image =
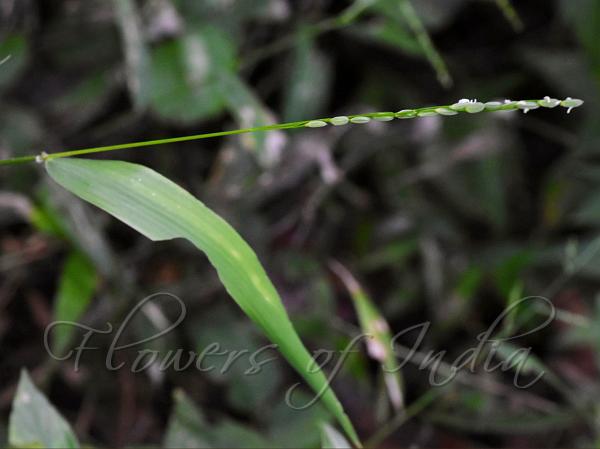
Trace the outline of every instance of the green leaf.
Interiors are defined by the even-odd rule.
[[[61,278],[58,290],[54,304],[54,319],[57,321],[77,321],[88,307],[97,284],[97,277],[94,267],[88,258],[80,252],[75,251],[69,255],[63,269]],[[64,350],[70,339],[75,327],[69,325],[65,326],[59,325],[54,328],[54,335],[53,339],[54,349],[54,353],[60,354]]]
[[[343,449],[351,447],[345,438],[333,427],[326,423],[322,425],[322,441],[321,445],[322,449],[329,448]]]
[[[202,203],[176,184],[147,167],[119,161],[107,161],[64,158],[47,160],[46,167],[49,175],[58,183],[78,196],[108,212],[149,238],[156,241],[183,238],[188,240],[206,254],[228,292],[241,308],[263,331],[269,339],[275,343],[290,363],[316,392],[324,391],[321,398],[356,445],[360,444],[352,425],[328,383],[322,371],[309,370],[312,360],[291,323],[279,296],[253,250],[231,226]]]
[[[16,394],[13,401],[12,411],[9,420],[9,434],[8,439],[9,445],[17,447],[77,448],[79,447],[79,443],[70,426],[39,390],[35,387],[26,371],[22,370]]]

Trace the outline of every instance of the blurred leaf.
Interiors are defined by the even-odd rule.
[[[290,72],[289,78],[286,84],[286,90],[284,102],[284,121],[296,121],[323,115],[323,109],[327,102],[331,79],[331,65],[328,59],[314,47],[314,40],[306,33],[300,32],[296,39],[293,63]]]
[[[292,302],[294,308],[289,311],[294,321],[295,326],[299,334],[317,343],[326,342],[338,334],[330,325],[330,317],[336,313],[335,298],[329,277],[329,273],[323,267],[311,254],[296,250],[282,250],[272,255],[272,265],[282,267],[282,274],[286,282],[284,295],[296,299]]]
[[[169,420],[163,444],[164,448],[208,448],[212,446],[208,443],[209,437],[206,431],[208,424],[200,411],[187,396],[182,390],[178,389],[173,392],[174,405]]]
[[[515,329],[515,322],[517,318],[522,307],[523,303],[517,305],[517,302],[523,299],[523,283],[517,280],[511,289],[509,294],[507,298],[506,310],[509,310],[509,312],[505,318],[503,325],[503,331],[504,335],[510,336]]]
[[[455,291],[461,299],[468,301],[476,294],[482,282],[484,273],[479,267],[473,266],[467,270],[461,275],[456,287],[455,286]]]
[[[595,299],[595,306],[593,315],[586,325],[573,326],[572,328],[567,330],[566,336],[561,336],[561,343],[567,347],[572,346],[590,345],[594,347],[596,354],[600,354],[600,295],[597,295]],[[600,369],[600,360],[597,356],[596,362]]]
[[[435,3],[430,0],[425,1],[423,0],[414,3],[410,0],[389,0],[382,2],[378,5],[383,13],[390,19],[406,25],[412,32],[422,51],[423,55],[427,58],[437,75],[438,80],[442,86],[448,88],[454,83],[443,58],[437,49],[425,25],[422,20],[422,16],[430,20],[434,17]],[[436,11],[451,11],[450,5],[456,4],[463,0],[444,0],[443,6]],[[417,11],[417,7],[421,9],[425,8],[428,10],[421,12]]]
[[[354,26],[349,29],[353,34],[382,44],[396,48],[410,55],[423,55],[423,51],[421,46],[413,34],[407,26],[398,20],[391,12],[389,8],[380,8],[380,17],[365,24],[361,23]]]
[[[460,10],[468,0],[409,0],[414,4],[414,8],[424,23],[429,28],[438,28],[446,26]],[[395,0],[387,0],[388,3],[394,3]]]
[[[351,296],[360,324],[363,333],[368,337],[366,341],[368,352],[371,358],[381,363],[384,380],[390,401],[397,412],[404,408],[404,383],[393,347],[392,339],[388,323],[378,310],[375,305],[348,270],[341,264],[333,261],[330,266],[343,282]]]
[[[207,17],[218,23],[219,27],[234,29],[243,25],[243,21],[254,20],[263,22],[272,20],[284,15],[289,8],[286,4],[277,0],[253,0],[250,2],[246,0],[216,0],[194,1],[186,1],[176,0],[178,8],[183,16],[187,18],[190,23],[206,21]]]
[[[573,29],[587,53],[596,75],[600,75],[600,41],[598,38],[598,29],[600,29],[600,3],[596,0],[580,0],[576,1],[568,0],[560,0],[560,5],[563,11],[564,17],[571,22]]]
[[[596,226],[600,225],[600,196],[596,193],[592,193],[585,198],[583,203],[579,207],[572,216],[574,222],[581,225]]]
[[[520,348],[510,343],[501,341],[494,349],[494,354],[507,363],[511,363],[508,366],[519,373],[525,375],[536,375],[545,376],[549,375],[547,368],[541,363],[540,359],[527,350],[531,348]]]
[[[146,107],[148,103],[150,95],[150,88],[149,69],[150,67],[148,51],[144,39],[142,24],[136,8],[135,0],[114,0],[114,4],[116,9],[116,14],[122,37],[126,64],[126,74],[127,82],[135,108],[140,110]]]
[[[520,279],[524,270],[531,264],[533,257],[530,251],[525,250],[521,250],[501,260],[494,272],[494,276],[497,287],[503,296],[506,298],[510,297],[512,291],[515,285]]]
[[[94,267],[88,258],[81,253],[75,251],[69,255],[63,268],[59,285],[56,297],[54,301],[54,321],[62,321],[77,322],[89,305],[97,285],[98,279]],[[53,339],[54,353],[61,354],[68,344],[74,330],[74,327],[70,325],[57,325],[53,331],[54,335]]]
[[[15,395],[9,421],[9,434],[8,441],[11,446],[18,447],[76,448],[80,445],[70,426],[39,390],[35,387],[26,371],[22,370],[17,391]]]
[[[247,128],[264,126],[276,123],[275,117],[262,103],[250,89],[239,77],[232,73],[224,73],[220,75],[219,88],[229,111],[235,118],[240,128]],[[288,137],[281,131],[271,131],[269,132],[254,132],[239,136],[245,147],[254,153],[263,167],[273,167],[280,159],[282,151]]]
[[[518,32],[523,30],[523,23],[518,12],[517,11],[510,0],[495,0],[498,7],[502,12],[508,22],[510,23],[514,30]]]
[[[184,237],[205,253],[217,271],[222,282],[229,293],[242,309],[279,348],[288,361],[304,378],[315,391],[323,391],[322,400],[338,420],[346,432],[354,442],[359,442],[351,423],[328,383],[322,371],[310,370],[312,358],[297,335],[278,294],[252,249],[230,225],[187,192],[166,178],[146,167],[124,162],[63,158],[47,160],[46,167],[49,175],[58,183],[78,196],[108,212],[152,240],[159,241]]]
[[[471,190],[478,196],[478,202],[483,210],[485,215],[493,226],[499,230],[503,230],[506,226],[507,219],[505,186],[506,172],[506,159],[503,154],[493,154],[475,163],[474,172],[474,183]]]
[[[167,431],[163,444],[164,448],[191,448],[200,447],[204,448],[219,447],[261,448],[272,447],[271,443],[254,430],[246,426],[231,420],[224,419],[216,423],[208,423],[200,411],[181,389],[174,392],[174,407],[169,420]]]
[[[322,437],[321,448],[331,448],[333,449],[338,448],[342,449],[351,448],[351,446],[345,438],[333,427],[326,423],[322,425]]]
[[[154,50],[152,61],[152,108],[159,116],[167,121],[189,123],[213,117],[226,109],[232,114],[240,128],[256,127],[276,123],[274,116],[235,72],[236,61],[234,44],[223,30],[211,25],[199,25],[195,30],[180,38],[162,44]],[[245,147],[255,154],[263,166],[272,166],[278,162],[283,147],[287,139],[284,133],[279,131],[251,133],[239,136]]]
[[[265,448],[274,447],[271,443],[261,436],[261,434],[250,428],[237,422],[230,420],[224,420],[213,428],[213,432],[215,440],[215,447],[228,448],[228,447],[251,448]]]
[[[578,279],[585,278],[594,281],[600,277],[600,239],[596,238],[578,241],[579,252],[569,262],[571,272],[570,276],[577,276]],[[537,268],[547,269],[549,267],[563,271],[565,268],[565,249],[569,246],[570,240],[556,245],[550,246],[535,254],[534,262]]]
[[[71,74],[99,70],[111,70],[114,66],[122,64],[123,56],[121,51],[122,43],[119,34],[115,29],[115,6],[114,1],[99,0],[90,0],[85,2],[79,2],[72,8],[68,8],[69,13],[53,14],[44,21],[44,27],[42,36],[44,61],[48,62],[47,71],[41,72],[46,74],[50,72],[54,75],[60,74],[64,70]]]
[[[276,447],[287,448],[307,448],[316,447],[319,443],[319,434],[318,429],[323,423],[331,421],[331,415],[321,404],[317,403],[305,410],[296,410],[292,408],[285,402],[281,401],[276,406],[269,408],[269,427],[270,425],[269,437]],[[293,394],[296,403],[305,404],[309,402],[312,398],[301,390]]]
[[[232,313],[228,304],[211,309],[211,313],[201,317],[193,322],[191,329],[198,354],[218,341],[220,352],[227,351],[228,356],[207,357],[206,369],[212,368],[205,374],[216,382],[227,383],[227,390],[226,395],[229,403],[238,409],[247,412],[253,412],[264,409],[281,383],[281,376],[276,361],[265,362],[277,357],[276,349],[259,350],[266,347],[263,340],[259,339],[254,328],[246,321],[241,322],[238,316]],[[254,363],[260,364],[258,372],[251,375],[247,373],[255,367],[250,358],[255,354]]]
[[[33,111],[19,107],[14,107],[8,104],[3,101],[0,111],[0,145],[4,145],[13,151],[17,155],[22,154],[26,151],[32,151],[35,146],[41,142],[43,133],[42,125]],[[2,67],[0,67],[0,72],[2,71]]]
[[[0,43],[0,61],[4,61],[0,66],[0,89],[3,89],[11,85],[20,75],[24,69],[28,61],[28,44],[25,36],[21,34],[12,34],[5,37]]]
[[[100,72],[89,76],[74,87],[70,88],[65,95],[52,102],[52,108],[54,113],[60,115],[63,120],[69,129],[76,129],[85,124],[97,114],[110,98],[110,94],[115,84],[112,79],[112,74]]]
[[[505,179],[508,167],[507,155],[500,152],[493,152],[494,148],[486,147],[486,151],[490,151],[490,154],[483,154],[475,159],[467,161],[452,168],[447,175],[436,180],[445,188],[446,194],[451,196],[455,202],[469,214],[474,216],[479,220],[489,223],[497,233],[506,228],[507,221],[506,186]]]
[[[192,123],[215,116],[224,110],[225,102],[219,90],[219,80],[222,75],[231,71],[234,63],[234,50],[231,43],[220,31],[209,26],[205,26],[183,37],[162,43],[152,53],[152,72],[151,107],[164,120],[174,122]]]
[[[363,270],[372,271],[391,265],[398,267],[402,267],[410,257],[414,255],[418,249],[418,240],[413,237],[385,244],[382,248],[370,253],[359,262],[359,267]]]

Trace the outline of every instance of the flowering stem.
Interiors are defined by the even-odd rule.
[[[463,113],[492,112],[498,111],[521,110],[525,112],[541,106],[551,108],[560,105],[570,110],[581,105],[582,100],[568,98],[562,101],[546,97],[541,100],[530,100],[480,103],[476,101],[463,100],[451,105],[425,107],[421,108],[404,110],[397,112],[376,112],[356,115],[342,116],[277,124],[194,135],[105,146],[66,151],[47,154],[24,156],[8,159],[0,160],[0,165],[13,165],[31,162],[41,162],[52,159],[128,149],[153,146],[249,133],[302,128],[304,127],[315,128],[329,125],[340,126],[348,123],[359,124],[367,123],[372,120],[379,121],[389,121],[395,118],[406,119],[436,115],[448,116]]]

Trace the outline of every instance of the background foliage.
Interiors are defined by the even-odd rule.
[[[551,326],[511,344],[534,348],[529,373],[547,372],[543,381],[524,391],[512,387],[513,372],[479,370],[440,389],[430,386],[425,372],[408,363],[401,374],[408,419],[395,419],[378,362],[365,347],[345,363],[333,386],[362,437],[374,445],[586,447],[600,444],[600,302],[598,298],[600,205],[598,89],[600,85],[600,2],[595,0],[513,1],[518,17],[505,9],[507,2],[460,0],[377,1],[277,0],[47,0],[0,0],[0,60],[11,55],[0,67],[0,158],[265,124],[278,121],[451,103],[459,99],[579,97],[587,104],[566,117],[563,110],[538,110],[527,114],[487,114],[251,135],[121,152],[117,157],[150,166],[186,188],[229,221],[256,250],[275,284],[298,331],[310,348],[342,349],[361,330],[351,293],[331,261],[342,262],[389,324],[392,334],[428,320],[432,324],[420,351],[448,350],[447,363],[472,346],[509,302],[528,295],[547,296],[560,310]],[[44,327],[55,319],[78,319],[95,327],[117,322],[141,299],[160,290],[183,298],[190,312],[178,331],[152,343],[155,349],[183,348],[199,352],[215,340],[228,350],[256,349],[267,343],[230,300],[207,261],[182,241],[154,243],[61,190],[35,164],[0,170],[0,376],[1,442],[6,440],[8,417],[22,367],[74,429],[68,440],[100,445],[317,447],[331,432],[331,418],[319,405],[299,413],[284,405],[285,390],[299,379],[280,358],[259,376],[245,376],[242,363],[226,373],[107,371],[103,360],[110,338],[98,339],[101,350],[83,356],[81,372],[73,372],[72,363],[53,363],[42,346]],[[167,303],[137,317],[122,339],[134,342],[156,332],[162,321],[175,318]],[[545,318],[543,310],[524,307],[506,322],[506,332],[532,328]],[[25,376],[19,388],[43,407],[51,407]],[[64,333],[53,342],[59,351],[70,337]],[[136,352],[122,351],[119,360],[131,363]]]

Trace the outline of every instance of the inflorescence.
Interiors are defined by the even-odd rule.
[[[391,112],[383,112],[354,116],[338,116],[327,119],[312,120],[305,123],[304,127],[317,128],[326,126],[329,124],[336,126],[344,125],[350,123],[361,124],[368,123],[372,120],[379,121],[389,121],[396,118],[401,119],[408,119],[418,117],[425,117],[438,115],[447,116],[452,116],[461,113],[469,113],[473,114],[486,111],[502,111],[521,110],[525,113],[540,107],[549,108],[554,108],[560,105],[567,109],[567,113],[583,104],[583,100],[568,97],[562,101],[547,96],[540,100],[523,100],[519,101],[505,100],[504,102],[492,101],[484,103],[476,100],[462,99],[451,105],[438,107],[438,106],[415,109],[405,109],[395,113]]]
[[[210,138],[238,135],[247,133],[295,129],[304,127],[313,128],[320,128],[328,125],[341,126],[349,123],[358,124],[364,124],[373,121],[390,121],[396,118],[401,119],[407,119],[440,115],[445,116],[452,116],[461,113],[468,113],[472,114],[483,112],[521,110],[525,113],[538,107],[553,108],[560,106],[567,108],[567,114],[574,108],[581,106],[584,102],[582,100],[569,97],[562,101],[547,96],[540,100],[523,100],[519,101],[505,100],[504,102],[492,101],[484,103],[474,100],[463,99],[451,105],[445,106],[436,106],[413,109],[407,109],[396,112],[379,112],[356,115],[327,118],[286,123],[273,124],[255,127],[168,138],[164,139],[144,141],[58,152],[48,154],[44,152],[37,155],[22,156],[9,159],[0,160],[0,166],[34,162],[43,163],[50,159],[85,155],[111,151],[178,143]]]

